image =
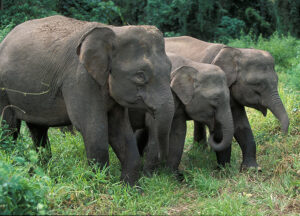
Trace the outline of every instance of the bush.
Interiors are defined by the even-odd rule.
[[[292,88],[299,92],[300,90],[300,62],[299,64],[295,66],[288,70],[287,71],[287,72],[289,76],[288,82]]]
[[[69,0],[65,1],[58,1],[57,6],[57,11],[63,15],[77,19],[89,21],[95,21],[104,23],[109,24],[122,24],[123,19],[120,10],[120,8],[116,6],[114,2],[110,0],[108,1],[98,1],[92,0],[94,1],[86,0]]]
[[[46,202],[45,197],[46,193],[45,189],[41,186],[39,182],[33,181],[32,182],[32,178],[24,177],[21,175],[25,174],[16,169],[10,164],[0,161],[0,208],[1,214],[9,215],[10,214],[19,214],[17,215],[26,214],[46,214]]]
[[[236,38],[240,36],[241,32],[245,27],[245,22],[236,18],[232,18],[228,16],[223,16],[221,20],[221,22],[216,32],[216,36],[218,39],[218,40],[223,42],[227,42],[232,38]]]
[[[8,134],[7,126],[3,125],[0,129],[0,210],[1,214],[9,215],[12,214],[46,214],[47,210],[47,202],[46,198],[48,177],[44,173],[42,169],[39,165],[38,154],[33,150],[31,145],[29,145],[27,139],[25,144],[21,140],[17,141],[13,141],[11,137]]]
[[[35,1],[37,0],[11,0],[9,1],[7,0],[3,2],[4,8],[1,12],[0,15],[0,28],[4,28],[8,25],[12,25],[13,27],[16,25],[31,19],[40,18],[56,14],[55,9],[55,1],[47,0]]]

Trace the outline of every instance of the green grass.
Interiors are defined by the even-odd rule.
[[[211,215],[300,215],[300,99],[299,90],[294,84],[300,84],[293,79],[298,64],[294,63],[299,56],[289,56],[290,60],[284,60],[277,68],[279,76],[279,92],[290,118],[290,129],[288,135],[283,135],[280,131],[280,124],[270,112],[266,117],[254,109],[247,109],[247,111],[257,144],[257,160],[262,169],[261,173],[254,170],[240,173],[239,168],[241,161],[241,151],[237,143],[233,142],[232,165],[220,171],[216,170],[216,161],[215,154],[208,149],[204,150],[198,146],[192,144],[192,123],[188,122],[188,130],[185,149],[180,167],[184,172],[184,182],[178,182],[172,174],[163,169],[158,170],[152,178],[141,177],[137,187],[131,188],[124,185],[119,181],[120,175],[120,163],[110,148],[110,166],[102,171],[97,169],[93,172],[93,167],[88,166],[82,138],[78,132],[75,136],[68,134],[64,135],[57,129],[53,128],[49,129],[49,135],[53,157],[47,164],[40,163],[39,154],[34,151],[27,127],[22,126],[22,136],[15,143],[0,130],[0,214],[121,214],[125,215],[134,214],[149,214],[154,215],[163,214],[192,215],[196,214]],[[242,41],[236,41],[243,48],[246,44]],[[277,39],[272,43],[272,39],[264,43],[277,44]],[[256,46],[264,46],[262,41],[261,45],[252,43]]]

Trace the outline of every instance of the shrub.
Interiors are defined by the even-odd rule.
[[[8,134],[7,126],[5,125],[0,128],[0,210],[1,214],[44,214],[47,212],[47,202],[46,197],[48,177],[44,173],[42,169],[39,165],[38,155],[28,143],[26,139],[26,144],[22,142],[22,138],[15,142]]]
[[[236,38],[239,36],[240,36],[241,31],[245,28],[245,22],[236,18],[232,18],[228,16],[223,16],[219,25],[219,26],[216,31],[216,35],[219,41],[226,42],[227,42],[232,38]]]
[[[300,88],[300,62],[299,64],[295,66],[288,70],[287,71],[288,75],[289,73],[289,77],[288,81],[291,87],[297,91],[298,91],[299,94]]]
[[[45,196],[46,192],[44,188],[36,181],[32,181],[32,178],[25,177],[21,176],[26,173],[21,172],[10,164],[0,161],[0,209],[1,213],[6,215],[11,214],[46,214],[46,204]]]
[[[68,0],[66,1],[58,1],[57,6],[57,11],[62,14],[67,16],[82,20],[91,21],[95,21],[104,23],[109,24],[121,24],[123,20],[120,10],[120,8],[116,6],[114,2],[110,0],[108,1],[100,1],[92,0],[94,1],[86,0]]]

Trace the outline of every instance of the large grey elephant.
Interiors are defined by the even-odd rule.
[[[155,116],[160,116],[161,108],[168,113],[163,120],[166,127],[162,134],[169,130],[174,112],[170,84],[171,64],[165,52],[162,34],[155,26],[133,26],[115,27],[93,22],[81,21],[61,16],[53,16],[46,18],[28,21],[15,27],[6,37],[0,45],[0,111],[4,114],[3,119],[9,124],[10,128],[18,128],[21,120],[26,121],[36,146],[48,146],[47,131],[49,127],[73,124],[81,133],[83,137],[88,160],[97,162],[101,167],[108,163],[108,112],[119,104],[123,107],[130,107],[145,110]],[[132,170],[139,165],[139,156],[135,142],[128,138],[128,148],[132,150],[127,156],[132,162],[131,166]],[[126,110],[118,107],[121,125],[126,125]],[[128,182],[133,182],[136,178],[125,172]],[[164,140],[168,142],[168,132]]]
[[[235,130],[234,135],[242,150],[243,158],[241,168],[258,167],[256,159],[256,146],[253,135],[245,110],[245,106],[254,108],[262,112],[265,117],[268,108],[274,114],[281,124],[283,132],[287,132],[289,125],[289,118],[280,98],[277,90],[278,84],[278,77],[274,69],[274,59],[268,52],[255,49],[245,49],[229,47],[221,44],[209,43],[187,36],[179,37],[165,38],[166,48],[166,52],[173,52],[179,55],[190,59],[197,62],[213,64],[218,66],[226,73],[228,89],[230,89],[231,101],[231,107],[234,123]],[[203,125],[198,122],[194,122],[194,138],[196,142],[205,139],[205,129]],[[223,165],[230,162],[231,150],[231,146],[223,152],[217,152],[217,159],[219,164]]]
[[[209,64],[198,63],[171,53],[167,53],[172,63],[171,84],[175,105],[175,113],[172,124],[170,135],[170,139],[169,152],[166,164],[170,169],[177,173],[182,154],[185,141],[186,131],[186,120],[195,120],[208,126],[211,133],[209,140],[211,147],[216,151],[221,151],[227,148],[231,145],[234,130],[232,116],[230,106],[230,100],[229,91],[227,85],[225,73],[217,66]],[[155,166],[149,167],[149,164],[156,165],[153,161],[157,161],[157,155],[150,151],[155,148],[155,138],[152,134],[156,130],[156,126],[149,115],[143,116],[143,114],[129,109],[130,122],[135,130],[142,129],[137,131],[137,136],[140,153],[142,153],[146,145],[148,145],[145,162],[146,171],[153,171]],[[116,145],[121,141],[115,140],[111,143],[122,164],[122,157],[123,151],[122,145]]]

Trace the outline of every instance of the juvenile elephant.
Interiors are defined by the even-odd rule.
[[[278,77],[274,69],[274,59],[268,52],[255,49],[244,49],[228,47],[221,44],[208,43],[188,36],[179,37],[165,38],[166,48],[166,52],[172,52],[197,62],[213,64],[218,66],[226,73],[228,89],[230,89],[231,101],[231,108],[234,124],[234,136],[242,150],[243,160],[240,168],[258,167],[256,160],[256,146],[253,135],[245,110],[245,106],[254,108],[262,112],[265,117],[268,108],[272,112],[281,123],[282,131],[287,133],[289,125],[289,119],[286,111],[279,96],[277,88],[278,84]],[[196,121],[194,123],[194,139],[198,142],[205,139],[205,129],[203,125]],[[231,150],[231,146],[228,149],[221,152],[217,152],[217,159],[219,164],[223,165],[230,162]]]
[[[170,134],[170,139],[169,152],[167,162],[167,167],[176,172],[178,168],[181,158],[185,141],[186,129],[186,120],[196,120],[208,126],[211,133],[209,140],[211,147],[216,151],[221,151],[227,148],[231,145],[234,130],[232,116],[230,106],[230,102],[229,91],[227,86],[225,73],[217,66],[213,65],[194,62],[174,54],[168,52],[168,56],[172,63],[171,84],[175,105],[175,111]],[[137,131],[137,135],[138,143],[141,154],[145,146],[150,144],[152,150],[155,136],[151,135],[156,127],[149,116],[144,116],[131,110],[129,111],[130,121],[135,130],[143,128]],[[148,152],[146,155],[146,165],[151,164],[155,161],[157,156]],[[122,150],[113,148],[120,159],[122,156]],[[117,145],[111,142],[112,146]],[[114,141],[118,144],[118,139]]]
[[[170,87],[170,74],[171,64],[165,52],[162,34],[158,29],[152,26],[133,26],[115,27],[93,22],[81,21],[61,16],[54,16],[45,18],[28,21],[15,27],[6,37],[0,45],[0,111],[4,113],[4,119],[11,128],[18,128],[20,120],[26,121],[36,146],[48,146],[47,131],[49,127],[73,124],[83,137],[88,161],[95,160],[101,167],[108,163],[108,112],[118,104],[122,106],[146,110],[156,116],[160,115],[161,107],[166,107],[166,103],[173,105]],[[139,156],[135,142],[128,142],[129,148],[133,150],[127,157],[133,161],[131,169],[135,168],[139,162]],[[167,130],[170,126],[174,111],[171,105],[167,116],[164,120]],[[119,107],[121,120],[126,118],[126,111]],[[129,180],[133,178],[126,174]]]

